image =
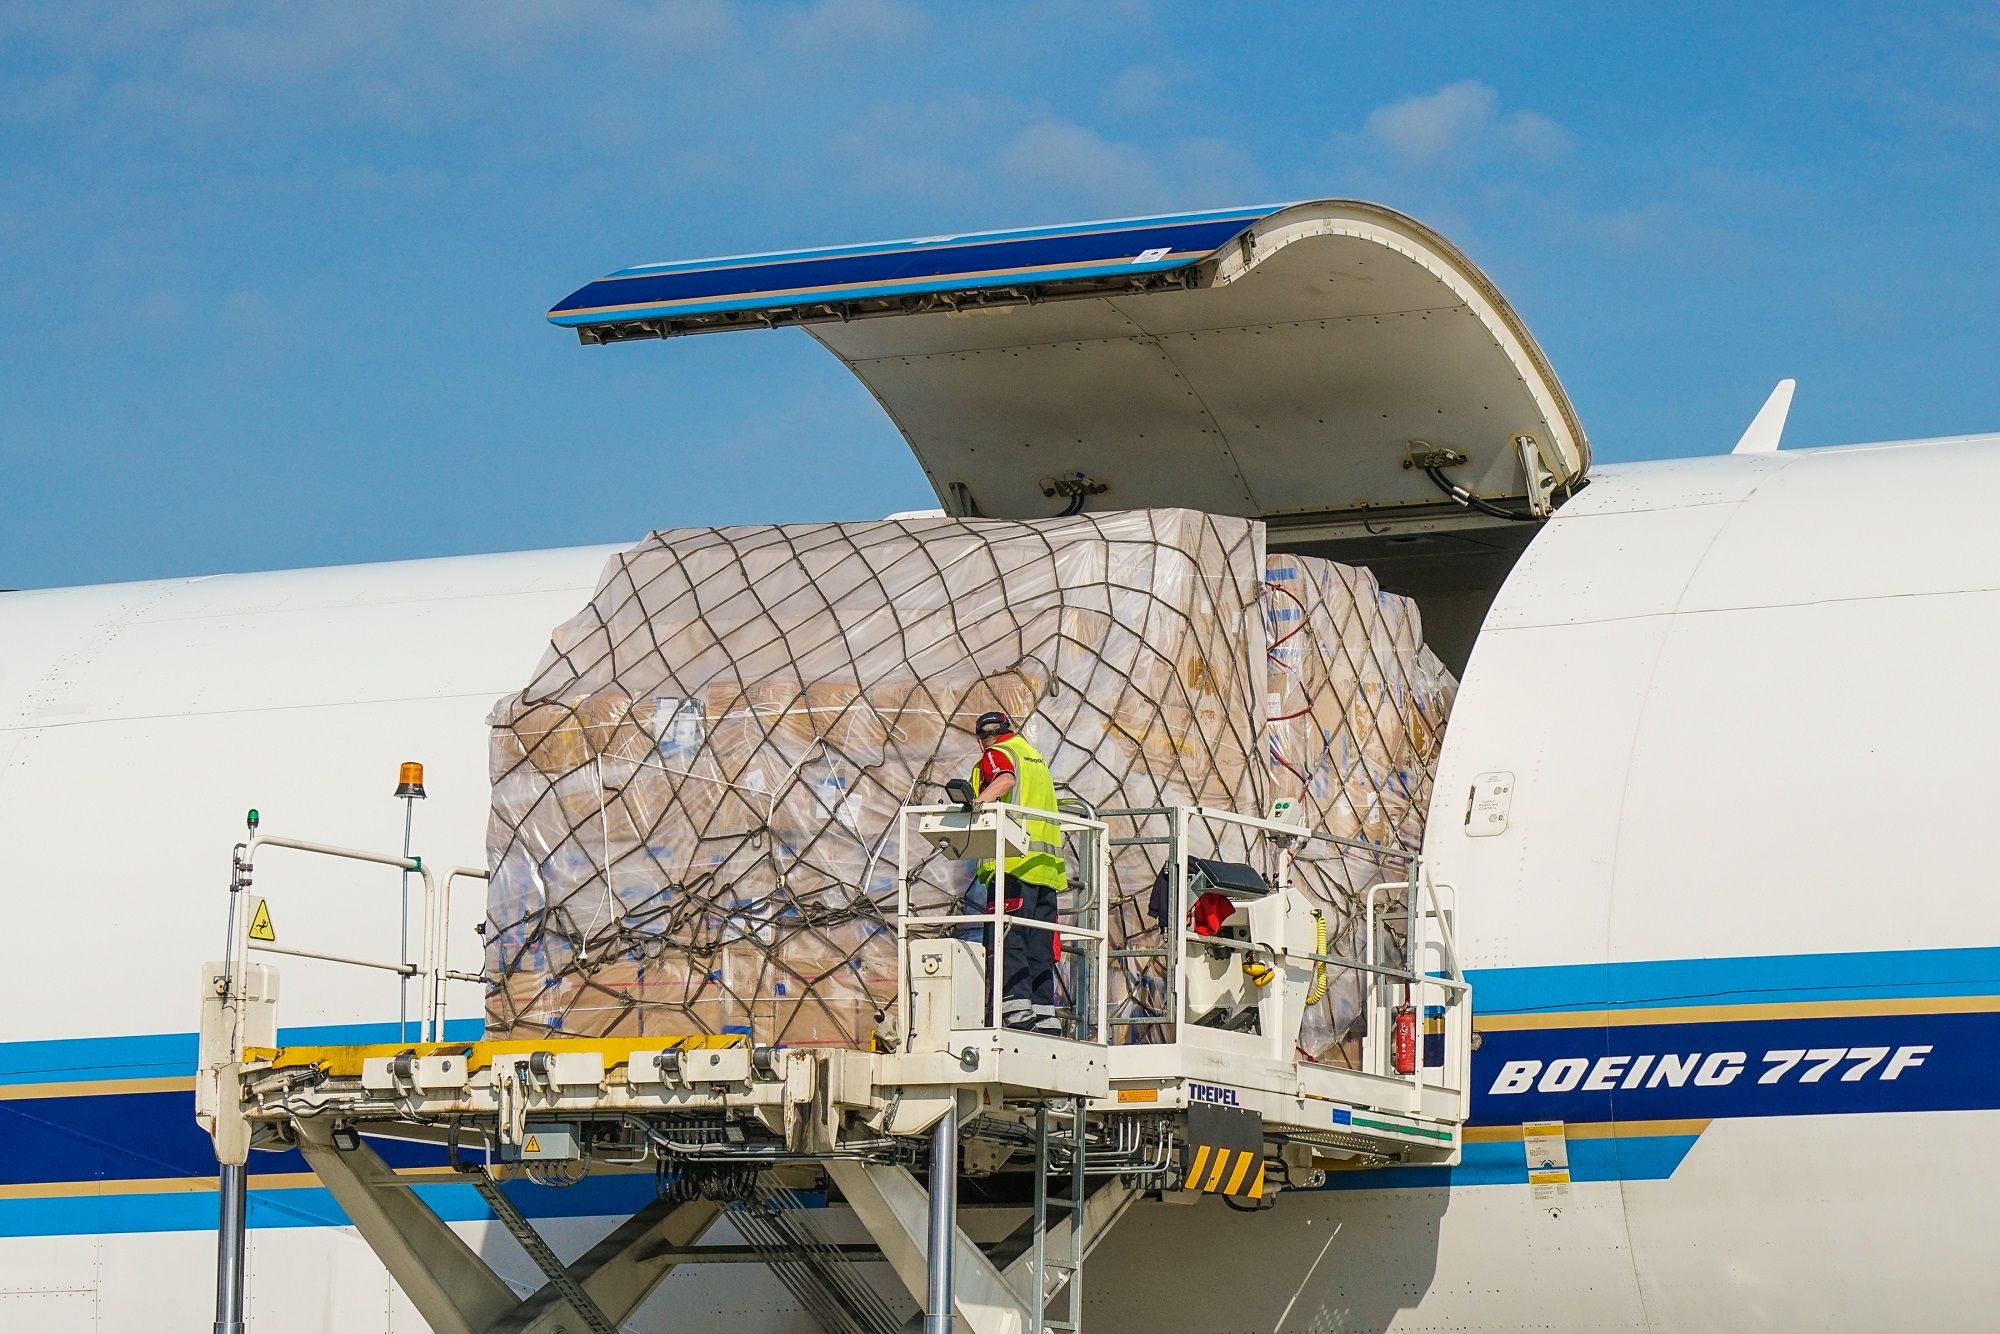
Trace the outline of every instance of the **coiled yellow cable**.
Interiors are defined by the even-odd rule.
[[[1315,1004],[1326,995],[1328,983],[1326,962],[1322,959],[1316,961],[1313,981],[1304,1002],[1307,1007]],[[1314,909],[1313,914],[1315,921],[1315,953],[1323,956],[1328,953],[1329,933],[1326,919],[1322,910]]]

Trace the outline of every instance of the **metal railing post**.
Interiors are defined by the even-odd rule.
[[[445,984],[451,977],[449,947],[453,901],[452,893],[455,882],[461,879],[490,881],[490,872],[482,867],[457,866],[446,872],[439,893],[436,925],[435,972],[432,982],[433,1041],[444,1041],[443,1027],[447,1019],[447,1010]],[[483,973],[483,959],[479,970]]]
[[[1109,923],[1110,871],[1106,829],[1099,827],[1091,831],[1094,868],[1097,883],[1096,904],[1093,926],[1099,933],[1096,949],[1097,962],[1096,989],[1097,1022],[1091,1039],[1109,1044],[1111,1037],[1109,1015],[1110,972],[1109,967]]]
[[[909,1050],[914,1034],[914,1022],[908,952],[909,880],[909,809],[899,809],[897,824],[897,911],[895,927],[899,985],[898,998],[901,1011],[900,1029],[903,1049]]]
[[[1170,972],[1169,987],[1173,1008],[1173,1030],[1177,1041],[1187,1020],[1186,978],[1184,964],[1187,945],[1188,920],[1186,847],[1187,811],[1186,807],[1175,807],[1172,813],[1169,851],[1170,863],[1170,896],[1173,910],[1171,931],[1163,923],[1163,936],[1172,939],[1167,961]]]
[[[1424,967],[1426,950],[1423,925],[1421,867],[1413,867],[1405,894],[1406,916],[1406,966],[1414,977],[1410,987],[1413,1034],[1413,1050],[1409,1109],[1413,1114],[1422,1112],[1425,1062],[1424,1003],[1425,990]]]
[[[992,921],[989,937],[992,943],[990,986],[990,1024],[997,1029],[1006,1027],[1004,1010],[1005,946],[1006,921],[1005,902],[1006,850],[1010,835],[1007,807],[996,803],[998,811],[993,877],[989,883],[989,911]]]
[[[399,959],[407,964],[411,961],[409,933],[410,886],[410,870],[405,866],[400,877],[401,910],[399,915],[400,929]],[[408,1014],[409,1010],[408,975],[399,979],[399,1007],[398,1042],[408,1041]],[[405,859],[411,858],[413,831],[414,796],[403,798],[406,808],[406,817],[402,852]]]
[[[1364,1020],[1362,1062],[1363,1071],[1371,1075],[1382,1074],[1381,1038],[1384,1016],[1383,993],[1383,979],[1377,970],[1380,966],[1377,933],[1374,912],[1378,884],[1364,891],[1363,961],[1368,970],[1363,1005]]]

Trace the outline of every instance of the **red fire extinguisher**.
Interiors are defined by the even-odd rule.
[[[1399,1074],[1412,1074],[1416,1067],[1416,1017],[1414,1008],[1408,1004],[1395,1009],[1392,1056],[1394,1070]]]

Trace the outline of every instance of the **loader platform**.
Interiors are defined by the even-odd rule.
[[[263,918],[247,894],[256,853],[267,847],[398,865],[398,858],[258,835],[239,847],[231,910],[234,957],[206,968],[198,1109],[224,1167],[224,1208],[251,1150],[297,1147],[434,1328],[459,1331],[587,1329],[609,1334],[681,1263],[761,1259],[829,1329],[891,1332],[911,1299],[979,1334],[1079,1328],[1084,1263],[1092,1247],[1137,1199],[1225,1195],[1253,1209],[1356,1166],[1456,1162],[1466,1110],[1471,995],[1456,962],[1450,893],[1420,875],[1369,890],[1361,958],[1330,953],[1316,909],[1290,887],[1287,859],[1306,831],[1277,822],[1194,808],[1062,815],[1082,875],[1064,931],[1068,1002],[1061,1036],[991,1026],[1000,997],[978,934],[1051,928],[1004,912],[901,913],[899,1001],[874,1050],[761,1044],[742,1034],[440,1040],[449,975],[442,942],[424,941],[425,1040],[377,1045],[279,1046],[276,973],[244,926]],[[1104,877],[1119,837],[1161,849],[1167,918],[1158,944],[1126,951],[1158,967],[1171,1006],[1161,1015],[1113,1011]],[[541,1290],[521,1298],[381,1160],[371,1140],[436,1144],[545,1275]],[[574,1263],[563,1264],[506,1194],[508,1180],[565,1186],[590,1173],[652,1173],[656,1196]],[[1269,852],[1241,896],[1238,930],[1202,935],[1191,927],[1189,906],[1223,876],[1192,853],[1199,825],[1226,825],[1238,845]],[[1365,1014],[1350,1066],[1300,1059],[1298,1028],[1336,970],[1358,980]],[[1007,847],[1009,808],[906,807],[906,848],[930,836]],[[824,1240],[799,1200],[842,1199],[872,1240],[864,1247]],[[979,1180],[982,1201],[1014,1201],[1011,1227],[968,1229],[956,1203],[961,1180]],[[908,1294],[883,1293],[855,1271],[855,1260],[886,1262]],[[750,1245],[713,1248],[701,1240],[726,1215]],[[443,929],[432,876],[409,857],[427,887],[426,921]]]

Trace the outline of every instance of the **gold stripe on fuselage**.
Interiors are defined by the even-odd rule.
[[[1477,1014],[1475,997],[1474,1031],[1484,1032],[1580,1028],[1626,1027],[1767,1020],[2000,1012],[2000,996],[1970,996],[1745,1003],[1741,1004],[1587,1010],[1505,1014]]]

